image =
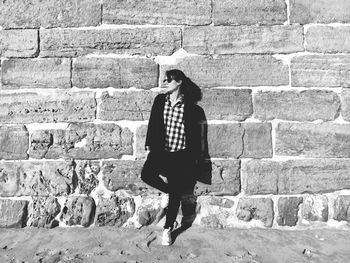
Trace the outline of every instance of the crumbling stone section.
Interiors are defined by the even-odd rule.
[[[303,198],[303,202],[301,208],[301,214],[303,219],[310,221],[318,221],[327,222],[328,220],[328,199],[326,196],[320,195],[308,195]]]
[[[14,57],[34,57],[38,52],[38,30],[0,30],[0,56],[13,58]]]
[[[350,223],[350,196],[346,195],[340,195],[342,196],[338,196],[334,203],[334,214],[333,219],[337,220],[338,221],[346,221]]]
[[[16,160],[17,159],[28,159],[27,151],[29,147],[28,139],[29,135],[27,130],[25,126],[0,126],[0,159]]]
[[[259,220],[263,222],[265,227],[272,227],[274,216],[273,203],[272,199],[268,198],[240,198],[238,204],[236,214],[237,212],[237,218],[240,220],[248,222],[252,220],[252,219]]]
[[[159,196],[151,195],[147,195],[142,197],[141,203],[138,208],[136,212],[136,221],[139,225],[140,226],[145,226],[150,225],[157,222],[159,213],[161,212],[160,202],[160,198]]]
[[[283,226],[294,226],[296,225],[298,221],[298,217],[299,205],[302,203],[303,199],[302,197],[280,197],[278,201],[278,215],[276,219],[278,225]]]
[[[141,125],[136,128],[135,136],[136,152],[135,154],[137,159],[141,159],[146,158],[147,154],[147,153],[145,149],[145,143],[148,125]]]
[[[27,207],[28,209],[28,203],[30,202],[23,200],[18,200],[0,199],[0,228],[21,228],[26,226],[26,224],[28,212]]]
[[[212,214],[209,215],[201,218],[200,224],[207,227],[212,228],[219,228],[219,229],[224,227],[222,222],[216,215]]]
[[[349,121],[350,121],[350,89],[343,89],[341,95],[341,114],[344,120]]]
[[[69,196],[62,210],[61,219],[67,226],[79,225],[87,227],[93,223],[95,214],[96,207],[94,199],[91,197],[79,197]]]
[[[232,200],[227,198],[221,197],[211,196],[213,197],[209,197],[209,205],[213,206],[217,206],[225,208],[231,208],[233,207],[235,202]]]
[[[79,192],[81,194],[85,194],[89,195],[98,185],[99,184],[98,175],[101,169],[99,162],[100,161],[88,161],[84,160],[80,161],[79,160],[75,162],[75,171],[77,175]]]
[[[56,198],[52,196],[48,196],[50,197],[33,197],[33,202],[30,213],[30,218],[28,224],[33,227],[50,228],[58,227],[59,223],[55,218],[59,213],[61,209],[61,208]]]

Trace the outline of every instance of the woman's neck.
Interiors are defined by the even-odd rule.
[[[174,102],[175,101],[180,97],[179,89],[176,90],[171,93],[170,94],[170,100]]]

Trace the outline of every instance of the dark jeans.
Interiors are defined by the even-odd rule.
[[[168,210],[166,216],[166,222],[164,228],[173,227],[179,208],[181,200],[181,196],[185,194],[193,194],[193,192],[196,181],[194,177],[194,160],[186,150],[181,150],[177,152],[170,152],[156,153],[150,152],[144,165],[142,170],[141,177],[142,180],[149,185],[165,193],[169,193],[169,201]],[[166,183],[158,176],[161,175],[167,177],[168,183]]]

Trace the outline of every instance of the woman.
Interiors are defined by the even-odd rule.
[[[201,99],[201,91],[182,71],[174,69],[166,72],[164,82],[166,86],[165,92],[156,96],[153,104],[149,121],[145,146],[149,153],[141,174],[142,180],[149,185],[165,193],[162,198],[161,203],[162,208],[167,208],[166,219],[162,239],[162,245],[170,246],[172,242],[171,233],[179,208],[182,194],[193,194],[194,186],[196,182],[195,174],[197,161],[202,158],[205,151],[205,145],[202,140],[203,127],[204,113],[201,107],[195,104]],[[167,182],[160,178],[160,175],[167,177]]]

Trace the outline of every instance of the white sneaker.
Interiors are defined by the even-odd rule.
[[[162,243],[160,243],[164,246],[168,246],[172,244],[171,231],[171,229],[169,228],[165,228],[163,232],[162,239]]]
[[[161,198],[160,205],[162,209],[163,207],[163,209],[168,207],[169,201],[169,194],[163,194]]]

